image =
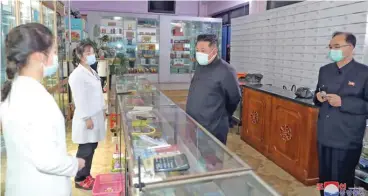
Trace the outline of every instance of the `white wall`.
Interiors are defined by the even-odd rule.
[[[281,87],[285,85],[289,90],[294,83],[298,87],[305,86],[314,89],[317,81],[318,73],[320,67],[330,62],[327,56],[328,52],[327,47],[334,31],[348,31],[354,33],[357,37],[357,45],[355,51],[355,59],[360,62],[368,63],[368,58],[364,58],[366,47],[367,20],[368,2],[338,1],[307,1],[243,17],[232,19],[231,62],[236,67],[238,72],[256,73],[260,73],[264,75],[263,83]]]

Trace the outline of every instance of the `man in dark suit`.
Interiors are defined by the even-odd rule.
[[[320,68],[318,81],[314,103],[320,107],[318,118],[317,131],[319,166],[319,179],[321,183],[328,181],[337,181],[340,183],[346,183],[347,188],[354,188],[354,178],[355,168],[358,163],[362,149],[362,141],[365,133],[366,121],[368,114],[368,68],[367,66],[357,62],[353,59],[353,51],[356,45],[356,38],[352,33],[336,32],[333,35],[329,45],[329,57],[334,62],[326,65]]]

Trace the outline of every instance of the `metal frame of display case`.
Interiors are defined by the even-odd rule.
[[[186,186],[196,184],[197,186],[201,186],[201,183],[211,182],[217,180],[227,180],[231,179],[244,177],[248,175],[252,177],[259,184],[250,183],[246,181],[243,181],[245,186],[239,187],[235,187],[243,189],[244,188],[248,190],[248,192],[242,192],[242,194],[249,196],[279,196],[279,194],[254,173],[254,172],[250,170],[248,171],[243,171],[235,173],[220,174],[215,176],[209,176],[203,177],[199,179],[186,179],[182,181],[171,182],[156,184],[158,185],[153,185],[148,188],[146,188],[142,191],[143,195],[146,193],[148,193],[153,190],[158,190],[167,188],[174,189],[171,187],[180,186]],[[255,190],[257,190],[256,186],[262,186],[262,190],[263,189],[268,193],[265,193],[261,195],[258,194],[260,193],[255,193]],[[239,182],[241,180],[237,179],[235,179]]]
[[[183,83],[181,82],[189,83],[193,76],[193,72],[180,74],[172,74],[171,71],[170,57],[171,49],[171,44],[169,40],[167,41],[162,41],[160,44],[160,58],[159,77],[159,81],[165,83],[172,82],[176,82]],[[222,19],[216,18],[191,17],[188,16],[174,16],[160,15],[160,40],[165,40],[173,38],[172,34],[171,23],[174,21],[200,22],[205,23],[219,23],[219,38],[218,36],[219,42],[219,56],[221,56],[221,43],[220,39],[223,37],[221,36],[222,30]],[[191,40],[196,40],[197,35],[191,35]],[[189,57],[194,60],[194,56]],[[192,46],[191,47],[196,47]]]
[[[122,91],[120,87],[125,85],[121,80],[125,80],[126,76],[118,76],[116,80],[116,97],[115,101],[116,109],[116,113],[120,115],[118,125],[121,129],[120,134],[120,149],[125,149],[123,153],[125,158],[124,160],[126,171],[126,193],[130,193],[130,195],[139,195],[140,191],[143,191],[160,187],[164,187],[168,185],[175,185],[196,182],[201,182],[205,180],[221,178],[220,176],[237,175],[241,172],[253,170],[236,155],[232,152],[223,144],[219,141],[202,126],[187,114],[179,107],[175,104],[165,95],[158,90],[146,80],[143,77],[135,76],[133,81],[130,81],[133,85],[140,86],[142,81],[152,86],[152,92],[147,94],[151,99],[156,101],[151,104],[144,105],[147,106],[152,106],[158,110],[156,113],[160,123],[177,122],[171,130],[165,130],[160,126],[163,132],[174,134],[175,145],[178,139],[182,140],[179,134],[184,132],[179,130],[174,130],[176,125],[183,126],[187,126],[187,122],[193,123],[193,127],[196,131],[192,130],[195,134],[196,150],[202,154],[198,141],[201,137],[197,135],[203,134],[205,139],[204,141],[210,141],[220,149],[222,150],[221,154],[223,153],[221,161],[223,163],[222,168],[212,171],[209,171],[196,165],[195,172],[197,173],[192,173],[171,177],[166,176],[160,180],[148,182],[140,181],[139,176],[140,173],[136,174],[136,164],[135,155],[132,146],[132,139],[128,130],[128,121],[125,116],[127,104],[124,100],[133,94],[127,94],[126,89]],[[181,150],[181,152],[187,155],[188,159],[195,160],[197,164],[204,158],[201,154],[200,157],[195,158],[187,145],[191,143],[184,143],[182,149],[187,148],[186,150]],[[142,95],[145,91],[136,90],[134,94],[136,96]],[[163,113],[164,109],[170,109],[171,107],[174,111],[175,115],[171,112]],[[236,167],[223,168],[226,164],[237,165],[237,169]],[[181,122],[177,115],[182,115],[186,122]],[[174,118],[170,120],[167,119],[170,114]],[[124,145],[122,142],[122,137],[124,137]],[[199,168],[200,169],[205,171],[198,172]],[[201,147],[208,145],[214,147],[209,144],[206,144]],[[272,190],[267,185],[267,189]],[[185,152],[191,152],[191,154]],[[191,158],[188,154],[192,156]]]

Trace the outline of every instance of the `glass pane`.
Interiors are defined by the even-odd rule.
[[[67,90],[68,86],[66,80],[68,75],[67,74],[67,69],[64,69],[64,67],[66,56],[66,46],[65,39],[66,41],[65,34],[65,22],[64,17],[57,13],[57,40],[58,50],[59,70],[59,81],[61,82],[65,79],[65,83],[61,83],[59,90],[59,99],[58,103],[61,110],[65,117],[67,111],[66,107],[68,104],[68,97]]]
[[[32,22],[41,22],[40,17],[40,1],[38,0],[31,0],[31,10],[32,18]]]
[[[43,13],[43,24],[49,28],[50,28],[51,31],[54,32],[54,11],[45,6],[42,6],[43,11],[42,15]]]
[[[159,42],[158,25],[158,21],[154,19],[146,19],[138,18],[137,33],[137,42],[138,46],[137,55],[138,53],[137,65],[138,73],[151,73],[155,74],[158,73],[159,51]],[[137,71],[133,71],[133,73]]]
[[[193,21],[192,24],[192,31],[193,43],[196,43],[197,41],[197,36],[201,34],[214,34],[217,36],[218,40],[218,56],[221,57],[221,53],[222,31],[222,23],[218,22],[219,23],[205,22]],[[198,65],[199,64],[195,61],[192,68],[192,72],[194,72],[196,68]],[[195,48],[193,50],[195,53]]]
[[[137,60],[137,22],[136,18],[124,18],[124,28],[123,26],[124,31],[123,38],[124,36],[123,45],[124,53],[125,53],[128,59],[129,72],[133,72],[133,68],[137,68],[136,64]]]
[[[2,86],[6,80],[6,60],[4,47],[5,47],[4,43],[5,39],[5,37],[14,26],[15,28],[16,23],[15,14],[15,0],[2,0],[1,3],[2,14],[1,19],[1,49],[1,74],[0,72],[1,77],[0,82],[1,80],[1,88],[3,87]]]
[[[191,22],[187,21],[173,21],[171,24],[171,41],[170,66],[170,70],[171,74],[180,74],[191,73],[191,69],[195,61],[194,59],[195,49],[195,41],[193,38],[193,34],[192,26]]]
[[[19,1],[20,15],[20,24],[24,24],[29,23],[32,21],[31,12],[31,1],[29,0],[21,0]]]
[[[233,196],[237,195],[252,196],[278,196],[278,193],[271,188],[262,180],[258,177],[254,173],[250,171],[242,172],[242,174],[224,175],[224,177],[212,180],[204,180],[199,182],[193,183],[188,183],[177,185],[171,185],[166,188],[151,189],[147,188],[142,194],[144,196],[157,196],[168,195],[172,196],[189,195],[202,195],[225,196]]]
[[[142,182],[146,183],[163,181],[181,176],[207,174],[218,172],[234,171],[235,169],[244,170],[251,169],[247,165],[241,162],[239,158],[230,153],[222,147],[219,142],[211,137],[208,132],[194,122],[186,113],[146,80],[138,77],[131,78],[123,77],[117,77],[116,84],[116,91],[118,95],[118,101],[122,118],[122,124],[128,150],[128,156],[130,157],[129,166],[131,168],[133,184],[137,183],[140,167]],[[189,168],[186,170],[171,172],[158,172],[154,165],[154,158],[162,156],[172,156],[176,154],[182,154],[186,157]],[[142,160],[141,165],[137,165],[139,157]]]
[[[103,17],[101,21],[100,32],[100,38],[101,44],[104,50],[105,57],[109,58],[113,58],[117,53],[121,53],[125,54],[123,41],[124,43],[123,24],[123,18],[121,17]],[[115,64],[120,63],[119,58]]]

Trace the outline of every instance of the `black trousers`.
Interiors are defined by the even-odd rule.
[[[354,181],[355,169],[359,161],[360,156],[363,148],[351,149],[338,149],[330,147],[325,146],[321,144],[318,144],[319,171],[319,182],[322,183],[329,181],[336,181],[340,183],[346,183],[346,188],[354,188]],[[321,191],[321,196],[325,194]]]
[[[78,172],[75,178],[76,183],[77,182],[82,181],[87,178],[90,174],[92,162],[95,150],[97,148],[98,144],[99,143],[87,143],[85,144],[79,144],[77,154],[76,156],[79,158],[83,158],[85,161],[85,167],[79,171]]]
[[[107,78],[107,77],[100,77],[101,85],[103,89],[104,87],[105,82]]]

